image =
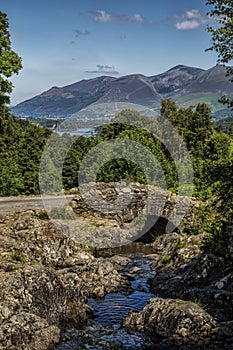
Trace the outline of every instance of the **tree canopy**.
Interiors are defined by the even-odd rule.
[[[12,91],[13,86],[9,79],[13,74],[18,74],[18,73],[22,67],[22,61],[18,54],[12,50],[11,45],[10,34],[8,29],[9,27],[7,16],[5,13],[0,12],[0,107],[1,113],[3,110],[10,101],[9,95]]]
[[[208,27],[208,30],[211,35],[212,41],[212,46],[206,50],[213,50],[217,52],[218,56],[218,63],[224,65],[231,62],[233,59],[233,11],[232,0],[208,0],[205,5],[212,5],[213,9],[207,14],[216,18],[219,25],[215,28],[211,26]],[[231,107],[233,107],[233,100],[229,100],[226,96],[222,98],[222,103],[227,103]],[[227,70],[227,74],[230,78],[231,81],[233,81],[233,68],[228,66]]]

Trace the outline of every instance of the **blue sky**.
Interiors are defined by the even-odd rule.
[[[13,49],[23,58],[23,70],[16,76],[12,80],[15,86],[12,96],[12,105],[18,103],[54,86],[63,86],[81,80],[103,75],[109,75],[118,76],[135,73],[141,73],[147,75],[154,75],[162,72],[176,65],[181,64],[204,68],[211,68],[216,62],[216,54],[204,51],[210,44],[210,37],[206,30],[207,24],[211,22],[206,15],[207,9],[205,5],[205,0],[164,0],[160,1],[152,0],[65,0],[42,0],[38,1],[26,0],[1,0],[1,6],[0,10],[8,14]]]

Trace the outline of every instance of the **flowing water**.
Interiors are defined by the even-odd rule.
[[[57,350],[101,350],[120,349],[135,350],[152,349],[152,345],[147,337],[141,333],[133,332],[128,332],[121,327],[121,322],[127,315],[130,310],[137,311],[141,311],[146,305],[149,299],[155,297],[149,290],[148,279],[153,277],[155,273],[150,267],[152,260],[146,257],[136,257],[131,259],[130,263],[122,270],[122,273],[128,275],[131,281],[132,294],[126,295],[121,292],[107,294],[104,299],[98,300],[89,299],[88,304],[94,309],[94,320],[90,320],[85,328],[81,330],[70,330],[63,335],[63,342],[57,348]]]

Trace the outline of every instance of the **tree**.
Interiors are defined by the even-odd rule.
[[[213,9],[209,13],[210,16],[215,16],[219,23],[219,28],[208,27],[208,31],[211,33],[212,39],[212,46],[208,50],[215,50],[218,55],[218,63],[225,65],[233,60],[233,11],[232,0],[207,0],[206,5],[212,5]],[[223,212],[225,217],[229,217],[231,223],[233,215],[232,206],[233,202],[232,197],[233,184],[232,179],[233,160],[232,147],[230,145],[228,155],[216,162],[215,163],[216,167],[212,169],[212,173],[217,175],[216,178],[218,180],[217,193],[220,197],[222,201],[221,209]],[[221,102],[227,103],[229,107],[233,108],[233,99],[223,97]],[[230,81],[233,82],[233,67],[227,67],[227,76],[230,77]],[[230,137],[231,133],[229,133]]]
[[[23,192],[22,191],[24,187],[24,179],[22,175],[21,171],[17,162],[14,158],[14,154],[10,157],[8,154],[7,157],[1,154],[0,165],[0,195],[3,196],[13,196],[18,195]]]
[[[217,52],[218,56],[218,63],[225,65],[233,60],[233,11],[232,0],[207,0],[206,5],[214,5],[213,9],[207,14],[212,17],[216,17],[218,22],[220,26],[218,28],[214,28],[211,26],[208,27],[208,32],[211,33],[212,39],[212,46],[206,50],[213,50]],[[224,103],[233,108],[233,101],[226,97],[224,97],[220,100]],[[227,77],[228,75],[233,83],[233,67],[227,67]]]
[[[3,112],[6,108],[6,104],[9,104],[10,100],[9,95],[12,91],[13,85],[8,79],[10,77],[14,74],[18,74],[18,73],[22,67],[22,61],[20,57],[11,49],[11,45],[10,34],[8,28],[9,27],[8,23],[7,14],[0,12],[0,112]]]

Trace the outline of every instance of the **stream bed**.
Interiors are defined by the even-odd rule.
[[[147,281],[155,275],[155,271],[152,271],[150,267],[153,261],[147,257],[134,257],[121,272],[129,277],[131,284],[132,292],[128,295],[122,292],[112,293],[106,295],[103,299],[99,300],[89,299],[88,304],[94,311],[94,319],[88,321],[87,326],[79,330],[70,330],[64,333],[62,337],[62,342],[57,348],[57,350],[108,350],[113,349],[142,350],[154,348],[149,338],[142,334],[137,332],[129,332],[121,327],[121,322],[127,315],[130,310],[136,311],[140,311],[146,306],[149,299],[155,297],[150,292]]]

